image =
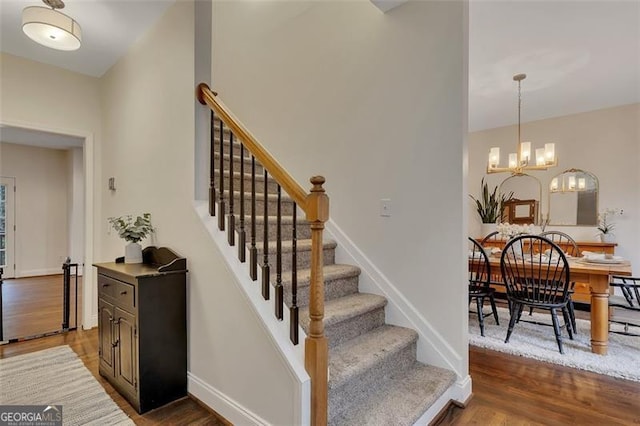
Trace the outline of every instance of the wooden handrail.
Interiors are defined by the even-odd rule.
[[[196,90],[196,96],[201,105],[208,105],[220,119],[243,144],[255,158],[304,212],[311,229],[311,275],[309,297],[309,332],[305,342],[305,368],[311,379],[311,426],[327,425],[328,416],[328,342],[324,334],[324,291],[323,262],[323,236],[324,224],[329,218],[329,199],[323,187],[325,180],[323,176],[314,176],[310,180],[313,186],[310,192],[306,192],[260,144],[253,136],[230,112],[206,83],[200,83]],[[222,133],[219,141],[222,145]],[[230,156],[234,152],[230,148]],[[219,213],[224,216],[224,210]]]
[[[237,137],[242,141],[247,149],[255,156],[257,160],[303,210],[307,213],[307,198],[308,194],[285,170],[257,141],[254,137],[230,112],[227,108],[217,97],[217,93],[213,92],[206,83],[200,83],[197,87],[196,96],[200,103],[204,105],[208,105],[234,134]]]

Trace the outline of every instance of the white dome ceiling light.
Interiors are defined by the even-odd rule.
[[[66,4],[61,0],[42,0],[49,8],[37,6],[26,7],[23,11],[22,16],[22,24],[23,32],[30,38],[37,43],[50,48],[59,50],[70,51],[77,50],[81,45],[82,36],[79,24],[72,18],[56,10],[64,8]]]

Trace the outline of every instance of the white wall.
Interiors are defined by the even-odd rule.
[[[398,291],[417,315],[423,317],[441,341],[432,351],[452,353],[450,361],[460,377],[467,374],[467,309],[463,241],[466,235],[466,204],[463,200],[463,141],[466,136],[465,2],[409,2],[384,14],[367,0],[343,2],[213,2],[213,86],[222,100],[304,187],[309,188],[309,177],[319,173],[327,178],[326,189],[331,201],[331,218]],[[385,198],[391,199],[392,217],[379,217],[379,201]]]
[[[542,212],[546,215],[548,206],[548,187],[553,177],[567,169],[574,168],[582,169],[592,173],[599,179],[599,211],[609,208],[622,208],[625,214],[615,217],[617,244],[616,253],[631,260],[634,274],[640,273],[640,175],[638,164],[640,157],[640,103],[526,123],[522,125],[522,140],[530,140],[534,146],[541,147],[546,142],[555,142],[559,165],[546,171],[529,173],[541,181],[543,189]],[[515,151],[517,143],[517,126],[509,126],[471,133],[469,140],[469,189],[476,197],[479,193],[480,181],[485,174],[488,153],[491,146],[499,146],[503,155],[502,164],[506,163],[506,153]],[[569,234],[579,241],[598,241],[596,227],[560,226],[551,226],[546,229],[557,229]],[[472,235],[480,236],[479,218],[474,209],[469,209],[469,227]],[[490,187],[497,185],[509,175],[503,173],[487,176]]]
[[[101,118],[98,79],[3,53],[0,56],[0,105],[0,123],[8,125],[81,137],[85,139],[83,151],[83,162],[85,182],[93,183],[94,168],[98,174],[99,163],[94,164],[94,157],[100,158]],[[83,308],[82,319],[83,327],[91,327],[97,325],[97,304],[95,294],[95,274],[85,274],[83,284],[83,300],[94,303]],[[93,262],[94,240],[96,248],[100,250],[99,235],[94,229],[94,220],[86,220],[84,224],[84,261],[88,266]],[[99,200],[94,204],[93,194],[97,187],[85,185],[85,194],[84,217],[93,219],[93,212],[100,210]]]
[[[236,403],[272,424],[292,424],[294,416],[293,380],[258,320],[237,288],[219,253],[192,207],[194,190],[194,3],[185,1],[174,4],[154,27],[115,65],[103,77],[101,83],[104,138],[100,192],[103,208],[98,213],[97,223],[105,224],[108,216],[150,212],[157,231],[153,239],[142,243],[169,247],[188,259],[188,308],[189,374],[207,384],[211,393]],[[106,225],[100,229],[105,234],[100,261],[110,261],[123,253],[124,242],[113,232],[107,235]],[[109,192],[106,188],[106,180],[110,175],[116,177],[117,191]],[[242,423],[231,416],[231,422]]]
[[[16,184],[15,209],[16,240],[15,251],[16,277],[45,275],[61,273],[61,264],[69,253],[67,216],[68,212],[68,170],[67,166],[68,154],[66,150],[50,149],[2,142],[0,146],[2,162],[0,168],[3,176],[14,177]]]

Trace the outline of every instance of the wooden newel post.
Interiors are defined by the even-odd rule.
[[[322,186],[326,180],[321,176],[314,176],[309,181],[314,185],[306,199],[306,216],[311,228],[312,249],[311,260],[311,274],[309,308],[310,323],[308,336],[305,341],[305,367],[311,379],[311,425],[320,426],[327,424],[328,396],[328,343],[324,333],[324,290],[323,267],[323,235],[324,223],[329,219],[329,199]]]

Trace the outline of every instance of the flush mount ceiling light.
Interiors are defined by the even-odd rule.
[[[43,0],[44,3],[52,9],[36,6],[27,7],[23,10],[22,17],[23,32],[34,41],[44,46],[55,49],[69,51],[77,50],[81,44],[81,29],[78,23],[70,17],[56,10],[64,8],[66,4],[61,0]]]

